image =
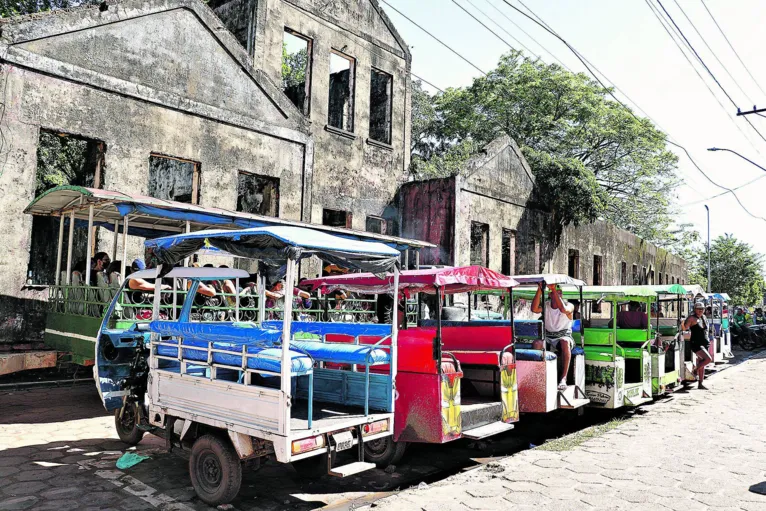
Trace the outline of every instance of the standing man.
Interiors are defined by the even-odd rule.
[[[548,285],[550,299],[545,304],[544,320],[545,340],[533,342],[533,349],[543,350],[543,342],[548,342],[552,351],[558,351],[561,362],[559,368],[560,369],[558,390],[567,390],[567,376],[571,359],[571,351],[574,346],[574,341],[572,337],[572,322],[574,310],[574,306],[563,299],[560,288],[555,285]],[[531,309],[533,313],[543,313],[541,301],[544,284],[541,283],[532,302]]]
[[[692,353],[693,351],[697,357],[696,366],[693,367],[692,371],[697,373],[698,381],[698,389],[707,390],[703,383],[705,366],[712,362],[709,352],[708,324],[704,312],[705,308],[704,304],[697,302],[694,306],[693,312],[684,322],[682,326],[684,330],[690,330],[691,334],[690,340]]]

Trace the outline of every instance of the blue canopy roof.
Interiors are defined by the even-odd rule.
[[[307,228],[290,226],[271,226],[236,230],[208,230],[163,237],[145,241],[150,253],[150,263],[172,266],[202,248],[212,246],[238,256],[256,259],[273,267],[281,267],[287,258],[297,260],[314,255],[319,256],[322,260],[379,274],[392,270],[397,265],[400,254],[396,249],[379,242],[369,242],[346,238]]]

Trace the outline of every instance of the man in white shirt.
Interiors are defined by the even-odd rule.
[[[571,359],[571,351],[574,346],[574,341],[572,337],[572,323],[574,306],[562,298],[560,287],[553,285],[548,285],[550,299],[544,303],[545,310],[544,317],[545,341],[540,340],[533,343],[533,349],[543,349],[543,342],[547,342],[552,351],[559,351],[560,362],[559,367],[559,390],[567,390],[567,376]],[[541,284],[532,302],[531,310],[535,313],[542,313],[541,301],[543,288]]]

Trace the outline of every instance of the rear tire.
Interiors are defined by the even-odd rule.
[[[369,441],[364,443],[364,452],[365,460],[371,462],[375,463],[377,467],[383,469],[391,465],[397,464],[402,458],[408,444],[405,442],[398,442],[394,441],[392,436],[388,436],[384,438]]]
[[[143,437],[145,432],[138,428],[139,415],[138,414],[138,404],[134,403],[133,405],[126,407],[121,419],[120,416],[122,409],[115,410],[115,427],[120,440],[131,446],[137,445]]]
[[[242,466],[238,455],[231,443],[216,436],[208,434],[197,439],[192,447],[189,463],[189,469],[192,485],[199,498],[208,505],[215,506],[228,503],[236,497],[240,489],[242,477]]]

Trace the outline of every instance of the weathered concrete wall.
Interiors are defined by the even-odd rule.
[[[200,166],[200,204],[236,210],[238,170],[280,178],[280,218],[300,220],[310,200],[312,144],[304,118],[279,91],[250,66],[248,56],[228,32],[220,28],[220,21],[200,2],[123,2],[103,13],[96,8],[50,14],[37,20],[2,24],[0,88],[3,92],[4,114],[0,122],[4,140],[0,184],[0,236],[5,240],[5,255],[0,261],[0,342],[38,339],[22,319],[37,310],[44,293],[21,291],[25,281],[33,218],[21,213],[34,196],[38,137],[41,128],[92,138],[106,143],[104,188],[139,193],[148,191],[150,152],[196,161]],[[138,242],[130,244],[129,259],[144,255]],[[40,328],[39,316],[34,323]]]
[[[432,180],[404,185],[400,194],[401,216],[408,219],[403,226],[405,235],[427,234],[427,230],[410,228],[418,225],[417,217],[422,213],[411,210],[412,206],[428,213],[428,221],[435,225],[452,224],[452,236],[441,233],[424,239],[440,246],[440,251],[449,253],[456,265],[470,265],[471,241],[471,222],[489,225],[489,267],[500,272],[502,268],[502,231],[507,228],[515,233],[515,248],[513,270],[514,274],[545,272],[568,273],[568,249],[578,250],[580,258],[580,278],[592,285],[594,256],[602,256],[602,285],[620,285],[622,261],[627,265],[628,283],[632,284],[632,265],[637,265],[639,272],[645,267],[648,275],[655,270],[654,282],[643,280],[639,283],[659,283],[659,272],[663,274],[663,284],[669,276],[676,282],[686,279],[685,262],[680,258],[606,222],[600,221],[576,227],[566,227],[556,241],[549,213],[533,207],[534,177],[515,143],[505,136],[488,145],[482,153],[469,161],[463,174],[456,178],[456,187],[454,221],[449,216],[453,206],[445,203],[439,208],[421,206],[433,200],[425,196],[449,180]],[[453,199],[445,195],[442,200]]]
[[[400,188],[398,202],[398,208],[400,216],[401,236],[411,239],[426,241],[435,244],[437,248],[425,248],[420,251],[420,265],[454,265],[454,245],[456,198],[456,178],[446,178],[407,183]]]
[[[409,165],[410,107],[410,53],[398,35],[393,31],[374,0],[331,1],[305,0],[259,0],[258,5],[258,21],[256,28],[255,65],[262,68],[274,83],[280,83],[283,34],[286,26],[312,40],[310,110],[311,130],[317,149],[313,169],[311,222],[322,223],[322,208],[350,211],[353,216],[352,228],[364,230],[367,215],[393,217],[387,208],[392,201]],[[354,130],[350,134],[327,128],[330,53],[332,48],[356,59],[355,74]],[[393,76],[392,113],[392,141],[389,146],[369,141],[370,75],[372,66]]]

